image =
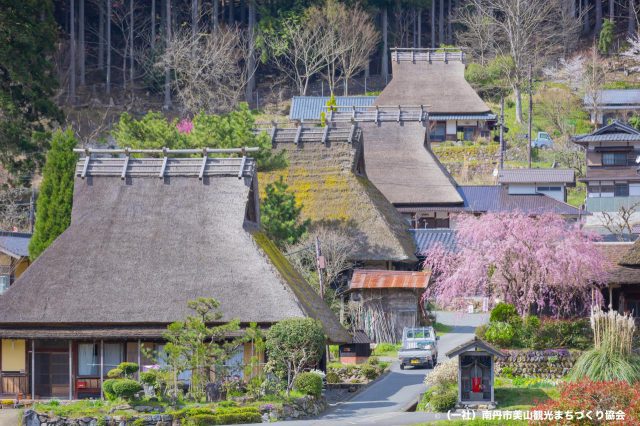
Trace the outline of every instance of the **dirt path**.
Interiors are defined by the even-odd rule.
[[[18,426],[20,423],[20,410],[16,409],[0,409],[0,426]]]

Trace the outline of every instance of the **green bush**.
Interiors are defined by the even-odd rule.
[[[330,371],[332,370],[328,371],[326,375],[326,379],[327,383],[333,384],[338,383],[340,382],[340,378],[338,374],[334,371]]]
[[[475,331],[475,335],[479,338],[484,340],[485,338],[486,340],[486,332],[488,328],[488,324],[483,324],[479,326],[478,326]]]
[[[379,373],[378,369],[374,366],[373,365],[363,364],[360,369],[361,374],[365,377],[370,380],[372,380],[378,377]]]
[[[500,302],[491,310],[490,317],[490,322],[510,322],[515,317],[520,317],[514,305],[509,304]]]
[[[157,370],[149,370],[151,371],[141,372],[140,375],[140,380],[141,382],[150,386],[154,386],[157,382],[157,379],[158,375]]]
[[[431,393],[430,398],[428,404],[431,409],[436,412],[446,412],[454,408],[457,402],[457,391],[455,387],[439,387]]]
[[[113,379],[121,378],[123,375],[123,370],[122,370],[118,368],[116,368],[109,370],[107,373],[107,377]]]
[[[262,421],[260,413],[256,407],[239,407],[219,408],[214,411],[204,407],[199,407],[186,410],[180,410],[180,412],[176,412],[176,416],[184,419],[183,425],[188,426],[201,426],[220,425],[235,424],[258,423]]]
[[[632,356],[628,357],[618,353],[608,350],[604,347],[596,349],[592,349],[582,354],[575,363],[569,375],[570,381],[579,381],[586,378],[596,382],[609,381],[624,381],[633,384],[640,381],[640,357],[636,356]]]
[[[322,392],[322,385],[323,387],[322,378],[318,375],[313,373],[303,372],[296,376],[294,383],[294,389],[306,395],[310,395],[315,397],[319,397]]]
[[[106,398],[106,399],[111,401],[116,399],[116,396],[113,389],[113,384],[119,379],[108,379],[103,382],[102,386],[103,392]]]
[[[116,396],[121,398],[128,399],[132,398],[136,393],[142,390],[142,386],[137,381],[129,379],[116,379],[112,386],[113,392]]]
[[[119,364],[117,368],[121,370],[125,377],[129,377],[135,373],[139,370],[139,368],[138,364],[130,362],[123,362]]]
[[[366,364],[373,365],[378,365],[379,363],[379,358],[375,356],[370,356],[367,360]]]
[[[221,401],[217,406],[223,408],[238,407],[238,403],[234,401],[231,401],[227,400],[225,401]]]
[[[486,332],[485,337],[488,342],[496,344],[503,347],[506,347],[510,345],[514,339],[516,335],[516,331],[513,326],[509,323],[496,321],[497,322],[491,322],[488,327]]]
[[[569,348],[582,349],[582,350],[589,349],[592,345],[592,338],[593,334],[588,319],[578,319],[576,320],[545,320],[541,322],[537,331],[531,336],[530,345],[533,349]]]
[[[378,343],[372,352],[372,355],[376,356],[380,356],[388,353],[395,352],[398,350],[399,346],[395,344],[391,343],[387,343],[381,342],[383,343]]]

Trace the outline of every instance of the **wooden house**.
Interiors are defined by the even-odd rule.
[[[607,125],[617,120],[626,121],[630,118],[638,114],[640,110],[640,89],[604,89],[596,92],[595,95],[591,94],[586,94],[583,101],[585,109],[589,112],[591,123],[600,126]]]
[[[0,231],[0,294],[4,293],[20,276],[26,270],[30,263],[28,247],[31,238],[31,234],[18,232],[4,231]]]
[[[421,305],[421,297],[427,286],[431,276],[430,271],[395,271],[360,269],[356,269],[353,273],[349,288],[350,296],[350,304],[349,308],[356,328],[364,330],[375,342],[396,342],[401,341],[404,328],[425,324],[424,310]]]
[[[633,243],[626,242],[608,243],[597,243],[606,260],[608,260],[611,265],[607,282],[607,286],[602,290],[605,307],[609,307],[621,313],[630,313],[640,321],[640,239]]]
[[[367,334],[367,333],[362,330],[356,330],[352,332],[353,340],[351,343],[343,344],[339,346],[339,356],[341,364],[359,364],[366,363],[371,355],[371,345],[372,341]]]
[[[2,369],[0,376],[0,394],[20,394],[37,398],[74,398],[101,395],[101,382],[108,371],[124,360],[136,362],[144,367],[150,363],[142,348],[160,348],[167,325],[192,313],[186,303],[199,297],[212,297],[220,302],[223,315],[220,322],[238,319],[243,327],[254,321],[264,328],[285,318],[310,317],[320,320],[329,341],[338,344],[351,342],[351,337],[323,301],[260,229],[257,180],[254,160],[250,158],[212,158],[201,150],[191,152],[203,154],[201,158],[173,158],[171,151],[158,151],[159,158],[137,158],[127,156],[135,151],[109,151],[118,156],[105,158],[103,149],[99,158],[89,152],[77,165],[71,224],[0,298],[0,329]],[[233,357],[240,365],[247,362],[249,350],[241,350]]]

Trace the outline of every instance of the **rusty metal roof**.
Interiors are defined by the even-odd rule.
[[[425,289],[431,276],[431,271],[404,271],[382,270],[374,270],[356,269],[353,274],[350,286],[351,289]]]

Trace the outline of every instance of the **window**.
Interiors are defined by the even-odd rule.
[[[26,351],[25,340],[13,339],[2,339],[1,349],[2,351],[2,364],[1,368],[2,372],[24,372],[26,368]]]
[[[78,346],[78,376],[99,376],[99,368],[98,345],[91,343],[80,343]]]
[[[430,140],[433,141],[437,142],[444,141],[446,138],[446,122],[437,122],[433,128],[430,134]]]
[[[602,154],[602,164],[605,166],[627,166],[627,154],[623,152],[622,153],[614,152],[606,152]]]
[[[116,368],[123,360],[123,345],[120,343],[104,343],[104,356],[103,373],[105,376],[112,369]]]
[[[629,196],[629,185],[627,184],[615,184],[614,187],[614,196],[626,197]]]
[[[4,293],[9,287],[10,283],[10,276],[6,274],[2,274],[4,275],[0,275],[0,294]]]
[[[561,187],[551,186],[540,186],[536,188],[539,191],[561,191]]]

